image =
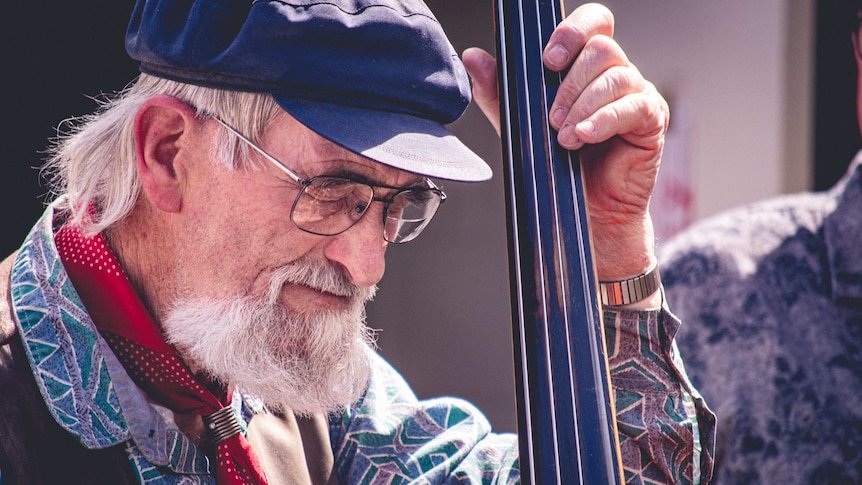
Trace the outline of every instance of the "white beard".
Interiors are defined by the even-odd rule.
[[[262,298],[236,297],[226,300],[199,299],[177,301],[162,320],[168,341],[176,347],[189,364],[199,368],[210,378],[236,387],[242,392],[257,397],[270,409],[290,410],[299,415],[338,411],[352,404],[365,389],[370,372],[369,347],[373,345],[373,334],[365,325],[365,305],[374,295],[376,288],[360,288],[349,282],[343,274],[327,264],[317,261],[299,260],[277,270],[272,276],[267,294]],[[349,308],[345,310],[315,309],[300,312],[292,311],[277,301],[284,283],[295,283],[349,298]]]

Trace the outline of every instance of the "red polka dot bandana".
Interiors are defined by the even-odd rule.
[[[56,247],[66,270],[93,321],[134,381],[151,399],[179,414],[194,413],[203,416],[211,438],[216,442],[216,481],[221,485],[266,484],[265,476],[247,441],[243,437],[236,419],[229,408],[230,395],[222,385],[203,385],[164,338],[159,328],[131,285],[101,234],[88,238],[84,237],[77,226],[64,225],[55,235]]]

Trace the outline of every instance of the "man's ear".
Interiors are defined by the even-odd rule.
[[[137,156],[137,169],[141,180],[144,193],[154,206],[166,212],[178,212],[182,207],[184,172],[183,161],[189,154],[191,140],[195,135],[199,122],[195,116],[195,110],[186,103],[172,96],[160,95],[147,100],[137,112],[134,123],[134,133]]]

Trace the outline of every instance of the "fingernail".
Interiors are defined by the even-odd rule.
[[[586,133],[590,135],[595,135],[596,129],[595,124],[590,120],[586,120],[578,123],[577,127],[582,133]]]
[[[566,124],[560,131],[557,138],[559,143],[564,146],[571,146],[575,145],[579,141],[576,135],[574,126],[570,124]]]
[[[559,108],[554,111],[552,118],[552,124],[556,126],[561,126],[564,122],[569,112],[569,110],[565,108]]]
[[[552,64],[557,65],[562,65],[568,61],[569,57],[569,50],[558,44],[551,47],[548,53],[548,59]]]

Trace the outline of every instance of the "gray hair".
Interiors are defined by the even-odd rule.
[[[65,208],[71,210],[71,222],[81,225],[85,233],[94,234],[102,231],[126,217],[133,209],[141,191],[141,185],[136,166],[137,155],[134,137],[134,120],[138,111],[148,99],[160,95],[173,96],[191,105],[200,117],[210,114],[217,116],[258,143],[266,128],[282,111],[270,95],[254,93],[227,91],[182,83],[142,74],[137,81],[113,98],[100,101],[99,109],[93,114],[67,121],[70,127],[66,133],[61,132],[50,150],[50,157],[42,170],[48,175],[54,196],[65,196]],[[235,169],[241,165],[236,161],[248,159],[248,147],[225,130],[212,142],[211,155],[214,160]],[[90,206],[97,210],[88,213]]]

